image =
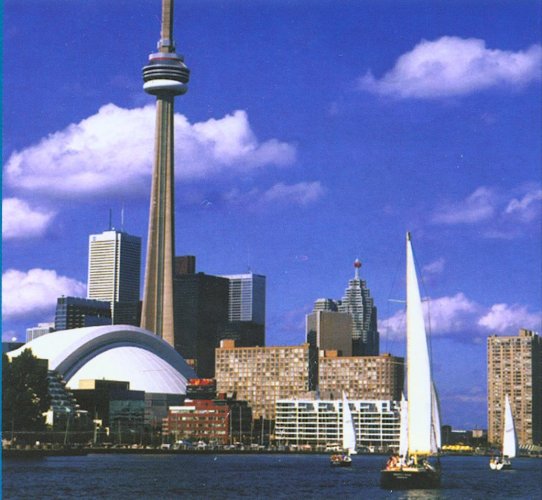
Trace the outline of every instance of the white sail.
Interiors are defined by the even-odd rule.
[[[503,440],[503,456],[507,456],[509,458],[515,458],[517,449],[516,438],[516,433],[509,399],[507,394],[506,396],[505,401],[504,435]]]
[[[348,401],[344,392],[343,393],[343,417],[342,421],[343,427],[343,450],[351,454],[356,453],[356,442],[355,431],[353,423],[352,416]]]
[[[400,431],[399,454],[401,458],[405,461],[407,456],[408,450],[408,423],[407,404],[403,392],[402,396],[400,410]]]
[[[441,433],[440,410],[440,405],[434,382],[431,384],[432,392],[432,407],[431,420],[432,424],[431,443],[431,452],[436,453],[440,450],[441,446]]]
[[[410,237],[410,233],[407,233],[407,377],[408,403],[408,446],[409,454],[431,454],[432,418],[432,398],[430,364],[422,306]]]

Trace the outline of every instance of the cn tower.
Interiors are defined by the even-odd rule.
[[[174,347],[173,280],[174,242],[174,97],[186,93],[189,76],[189,71],[180,55],[176,54],[173,36],[173,0],[162,0],[161,36],[157,48],[158,52],[150,54],[148,64],[143,69],[144,91],[156,97],[156,115],[155,148],[151,195],[144,290],[141,323],[141,327],[153,332]]]

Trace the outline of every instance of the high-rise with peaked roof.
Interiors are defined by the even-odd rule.
[[[139,302],[140,290],[141,238],[113,229],[89,236],[88,289],[87,298],[109,302],[111,306],[111,315],[113,324],[126,324],[137,325],[138,321],[137,314]]]
[[[359,272],[362,264],[357,258],[354,263],[355,273],[354,278],[350,280],[343,299],[339,302],[338,307],[339,312],[350,313],[352,317],[352,354],[355,356],[377,356],[379,353],[379,333],[377,329],[377,309],[371,296],[365,281],[360,279]]]
[[[505,397],[509,397],[518,440],[520,446],[542,445],[542,339],[537,333],[522,328],[517,336],[491,336],[487,338],[488,377],[487,381],[488,391],[487,407],[488,415],[488,439],[491,444],[502,444]]]

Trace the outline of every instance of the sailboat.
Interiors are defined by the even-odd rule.
[[[490,468],[493,470],[498,470],[509,469],[512,467],[510,458],[516,458],[517,447],[515,427],[509,399],[508,395],[505,396],[505,408],[504,429],[503,436],[502,457],[492,457],[490,461]]]
[[[407,403],[404,396],[404,393],[402,393],[400,408],[400,432],[399,455],[399,463],[405,465],[408,451],[408,420]]]
[[[407,287],[407,385],[408,397],[406,422],[401,426],[401,433],[407,435],[406,451],[402,449],[404,457],[392,457],[381,472],[380,487],[387,489],[404,489],[439,488],[441,479],[440,461],[433,465],[428,460],[431,455],[437,454],[440,446],[440,415],[437,394],[431,375],[429,353],[421,299],[414,260],[410,233],[407,233],[407,264],[406,269]]]
[[[331,465],[336,466],[351,466],[352,463],[351,454],[356,454],[356,439],[354,426],[351,412],[345,392],[343,392],[342,411],[342,445],[343,453],[331,455],[330,460]]]

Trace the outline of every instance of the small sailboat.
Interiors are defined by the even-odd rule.
[[[400,408],[400,433],[399,456],[399,464],[406,464],[406,459],[408,451],[408,420],[407,403],[403,392],[402,396]]]
[[[422,304],[415,267],[410,233],[407,233],[407,384],[408,397],[407,410],[407,419],[401,418],[401,436],[407,436],[406,444],[400,444],[400,452],[404,457],[391,457],[386,466],[381,472],[380,487],[387,489],[404,489],[439,488],[441,479],[440,461],[433,465],[429,461],[429,457],[438,453],[440,445],[440,414],[436,390],[432,379]],[[402,416],[404,412],[404,403],[402,403]]]
[[[343,391],[342,412],[342,445],[343,453],[331,455],[330,462],[332,466],[351,466],[352,462],[351,455],[356,453],[356,439],[354,426],[351,412],[347,398],[345,393]]]
[[[509,399],[508,395],[505,396],[505,411],[503,439],[502,456],[492,457],[490,461],[490,468],[493,470],[498,470],[509,469],[512,467],[510,459],[515,458],[517,451],[517,444],[515,427]]]

